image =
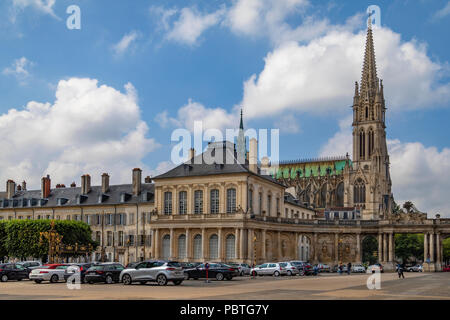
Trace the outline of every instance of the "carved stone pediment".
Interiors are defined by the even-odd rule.
[[[399,223],[415,223],[419,224],[425,222],[423,221],[427,219],[427,215],[426,213],[416,212],[412,213],[400,212],[396,214],[392,214],[389,218],[394,222]]]

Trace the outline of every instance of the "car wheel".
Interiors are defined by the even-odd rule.
[[[223,274],[219,272],[219,273],[216,274],[216,280],[220,281],[224,280],[224,275]]]
[[[276,277],[279,277],[280,275],[279,271],[275,271],[273,275]]]
[[[113,283],[113,279],[111,275],[107,275],[105,279],[105,283],[107,284],[111,284]]]
[[[7,282],[8,280],[8,276],[7,275],[3,275],[1,278],[2,283],[3,282]]]
[[[43,281],[39,279],[33,281],[35,281],[35,283],[39,284]]]
[[[167,285],[167,277],[165,275],[161,274],[157,276],[157,281],[158,285],[163,286]]]
[[[292,272],[289,270],[288,269],[287,274],[288,276],[292,276]]]
[[[244,271],[241,271],[240,274],[240,276],[244,276]]]
[[[300,277],[301,276],[305,276],[305,272],[303,270],[299,272]]]
[[[187,274],[186,272],[184,276],[185,280],[189,280],[190,278],[188,273]]]
[[[174,280],[173,282],[175,286],[181,285],[180,284],[184,281],[181,280]]]
[[[59,278],[58,275],[52,275],[50,279],[50,283],[54,283],[58,282]]]
[[[125,274],[122,279],[123,280],[123,284],[126,285],[130,285],[132,284],[132,280],[130,275],[129,274]]]

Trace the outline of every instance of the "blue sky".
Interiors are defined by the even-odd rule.
[[[400,200],[415,200],[419,208],[441,212],[446,207],[440,195],[449,190],[450,155],[448,137],[448,121],[450,117],[449,50],[450,2],[430,0],[414,1],[340,1],[272,0],[200,1],[5,0],[0,5],[0,131],[13,152],[0,158],[0,178],[28,179],[31,185],[38,186],[40,176],[48,173],[66,185],[84,173],[90,173],[97,182],[103,170],[112,173],[113,182],[128,182],[133,166],[141,166],[151,175],[170,167],[171,133],[176,127],[190,127],[189,121],[199,118],[220,129],[236,126],[239,104],[244,106],[246,127],[263,128],[281,128],[280,159],[285,160],[349,152],[349,118],[355,80],[359,82],[366,25],[366,10],[369,5],[378,5],[381,10],[381,28],[374,31],[379,77],[384,79],[386,91],[388,138],[392,147],[392,169],[395,197]],[[74,4],[81,8],[81,30],[68,30],[66,8]],[[75,127],[63,142],[59,132],[68,126]],[[37,102],[44,111],[26,109],[31,100]],[[87,101],[83,96],[88,91],[100,100]],[[54,108],[71,108],[66,117]],[[94,84],[70,79],[89,79],[99,81]],[[46,127],[36,123],[53,123],[48,133]],[[106,94],[99,89],[102,85],[111,90]],[[430,189],[434,196],[424,196]]]

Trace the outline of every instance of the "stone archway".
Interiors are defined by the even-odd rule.
[[[378,260],[378,240],[376,236],[372,235],[367,235],[362,239],[361,246],[361,254],[362,262],[365,263],[373,264],[377,262]]]

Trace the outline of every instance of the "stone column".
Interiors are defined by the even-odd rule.
[[[429,246],[428,243],[428,233],[425,233],[424,236],[424,262],[427,262]]]
[[[160,254],[159,241],[159,229],[155,229],[154,236],[154,257],[155,259],[159,259],[160,257],[159,252]]]
[[[240,245],[240,233],[239,228],[236,228],[235,231],[235,260],[240,259],[240,255],[239,251]]]
[[[438,234],[440,233],[436,234],[436,254],[437,270],[441,272],[442,264],[441,247],[440,234]]]
[[[282,232],[278,231],[277,239],[278,251],[277,249],[278,260],[281,260],[282,258],[282,253],[281,246],[282,248],[281,237],[281,233]]]
[[[382,233],[379,233],[378,236],[378,262],[380,262],[380,264],[383,258],[383,252],[382,247],[383,249],[382,238],[383,240],[382,235]]]
[[[248,229],[248,248],[247,257],[250,263],[248,264],[253,265],[254,261],[254,239],[253,241],[254,236],[254,232],[252,229]]]
[[[339,237],[338,233],[335,233],[335,243],[334,254],[334,258],[335,264],[338,264],[339,262]]]
[[[244,253],[245,255],[245,250],[244,243],[245,245],[244,228],[240,229],[240,241],[239,246],[240,244],[239,256],[239,258],[242,262],[245,258]]]
[[[174,233],[174,229],[172,228],[170,228],[170,259],[175,260],[175,244]]]
[[[318,237],[317,233],[314,233],[313,239],[313,243],[311,243],[311,247],[313,248],[314,254],[314,263],[317,263],[318,261],[318,254],[317,250],[318,246],[317,240],[318,242]]]
[[[299,238],[299,234],[297,233],[295,233],[295,254],[294,256],[296,260],[299,260],[299,252],[298,248]]]
[[[206,251],[207,244],[206,233],[206,228],[202,228],[202,253],[201,255],[203,260],[205,261],[207,260]]]
[[[387,234],[385,233],[383,233],[383,260],[385,263],[388,259],[387,244]]]
[[[264,262],[266,259],[266,231],[264,228],[262,231],[262,245],[261,243],[262,248],[261,250],[262,254],[261,258]]]
[[[362,258],[361,257],[361,238],[359,232],[356,236],[357,246],[356,260],[357,263],[361,263]]]
[[[394,240],[393,233],[389,233],[389,262],[393,262],[394,260],[394,251],[395,249],[394,244]]]
[[[219,227],[218,230],[218,258],[220,262],[224,262],[223,247],[223,237],[222,228]]]
[[[435,254],[434,256],[435,251],[434,240],[435,236],[434,231],[430,234],[430,262],[433,263],[435,262]]]
[[[189,261],[191,260],[193,255],[192,254],[191,246],[190,233],[190,229],[188,228],[187,227],[185,231],[186,241],[186,260]]]

